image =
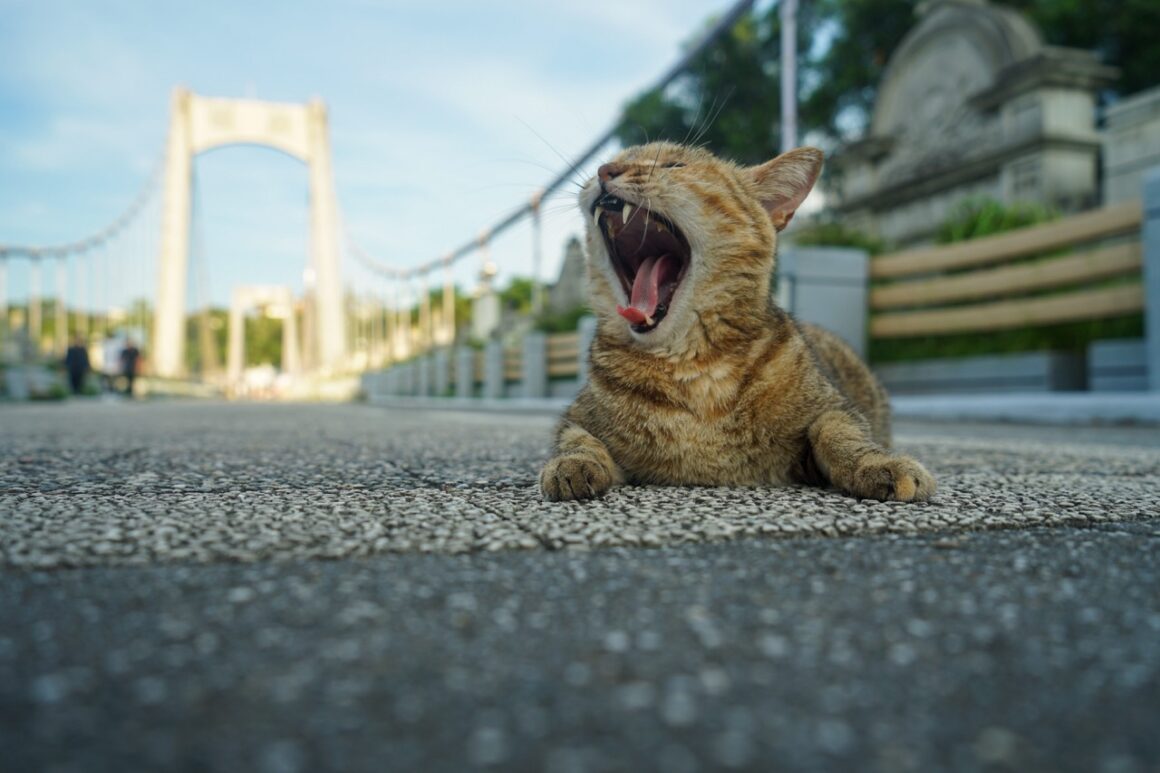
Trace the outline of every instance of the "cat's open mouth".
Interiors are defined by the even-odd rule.
[[[592,209],[592,215],[603,236],[613,267],[629,300],[629,306],[618,306],[617,310],[636,333],[646,333],[656,328],[665,315],[691,261],[691,250],[683,234],[665,217],[610,194],[605,194],[596,201]]]

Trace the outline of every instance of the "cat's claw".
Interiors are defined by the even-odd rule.
[[[603,494],[612,486],[613,478],[610,470],[598,462],[587,456],[575,454],[556,457],[548,461],[541,473],[540,480],[541,489],[546,499],[553,501],[591,499]]]

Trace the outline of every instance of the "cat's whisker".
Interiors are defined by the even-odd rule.
[[[716,96],[713,104],[710,108],[710,114],[701,130],[692,138],[689,144],[696,147],[719,117],[735,92],[735,87],[731,87],[721,99],[718,106]]]
[[[681,141],[682,145],[690,145],[690,138],[697,130],[702,114],[706,92],[702,90],[699,94],[697,107],[692,120],[687,128],[685,135]],[[714,95],[714,105],[716,101],[716,97]]]
[[[580,172],[580,168],[577,163],[569,159],[562,153],[551,143],[549,142],[527,122],[517,116],[517,120],[522,124],[554,153],[560,158],[572,173]]]

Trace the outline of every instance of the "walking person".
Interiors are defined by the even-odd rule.
[[[126,344],[120,354],[121,372],[126,381],[124,394],[129,397],[133,397],[133,392],[134,380],[137,372],[138,362],[140,356],[140,352],[132,339],[127,339]]]
[[[89,357],[82,337],[77,336],[67,350],[64,362],[67,373],[72,394],[77,396],[82,393],[86,376],[91,368]]]

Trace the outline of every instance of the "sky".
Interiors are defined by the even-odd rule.
[[[0,244],[45,246],[73,242],[98,232],[126,210],[162,161],[172,88],[181,84],[202,95],[298,103],[318,97],[328,106],[336,188],[341,216],[349,236],[378,261],[400,268],[421,264],[456,249],[523,203],[614,123],[624,104],[662,75],[709,19],[726,11],[732,0],[587,0],[557,4],[516,0],[333,0],[329,2],[89,0],[0,0]],[[302,163],[269,148],[242,146],[212,150],[195,159],[196,275],[190,300],[226,305],[234,285],[288,285],[300,292],[308,255],[307,173]],[[96,291],[109,305],[154,292],[158,209],[155,205],[124,238],[126,246],[100,258],[120,268],[120,285]],[[554,282],[566,240],[583,228],[570,185],[545,204],[542,278]],[[489,248],[501,281],[532,273],[530,226],[524,224],[495,239]],[[344,256],[343,280],[357,292],[388,295],[394,285]],[[27,261],[13,261],[7,270],[7,296],[18,300],[28,291]],[[455,279],[465,289],[474,283],[483,259],[473,254],[456,265]],[[589,175],[602,158],[585,165]]]

